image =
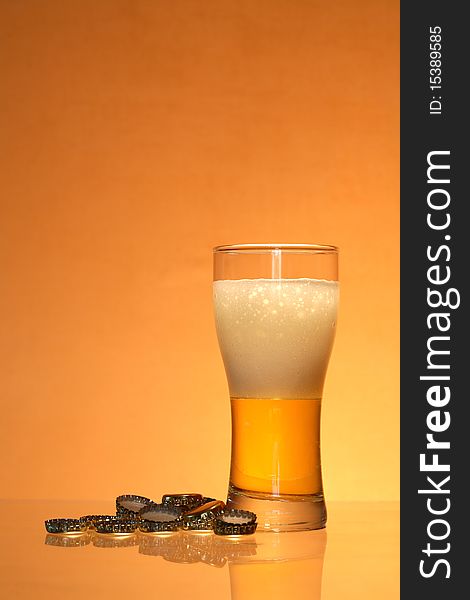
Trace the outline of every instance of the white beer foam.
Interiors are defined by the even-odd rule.
[[[334,339],[336,324],[339,289],[339,282],[304,278],[300,279],[251,279],[215,281],[213,285],[216,325],[219,342],[226,370],[231,396],[258,398],[320,398],[329,357]]]

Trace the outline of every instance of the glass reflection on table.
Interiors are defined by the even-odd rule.
[[[258,542],[256,555],[241,559],[235,558],[229,561],[229,569],[232,600],[247,600],[254,597],[267,598],[274,600],[291,597],[297,600],[320,600],[321,596],[322,571],[327,538],[325,529],[315,531],[279,533],[262,533],[257,536]]]

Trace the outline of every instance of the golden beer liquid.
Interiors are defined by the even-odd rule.
[[[320,453],[320,421],[321,399],[237,398],[231,397],[232,423],[232,451],[230,484],[240,489],[275,495],[288,494],[301,495],[322,493]]]

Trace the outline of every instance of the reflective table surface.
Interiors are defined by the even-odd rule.
[[[87,514],[114,514],[113,502],[0,501],[1,520],[3,531],[0,559],[0,587],[3,597],[19,598],[78,599],[162,598],[240,600],[267,598],[271,599],[314,600],[399,598],[399,503],[378,502],[372,503],[328,503],[328,524],[325,530],[276,534],[263,532],[235,539],[207,534],[180,532],[165,536],[158,534],[136,534],[119,536],[91,533],[76,535],[50,535],[44,529],[44,519],[61,517],[77,517]]]

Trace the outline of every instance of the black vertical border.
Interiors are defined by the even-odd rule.
[[[465,382],[465,374],[470,372],[470,349],[466,316],[467,281],[470,277],[470,230],[466,217],[470,196],[465,186],[470,169],[467,165],[469,152],[465,144],[468,130],[467,112],[470,108],[466,95],[470,56],[470,27],[464,18],[465,2],[413,0],[401,3],[401,55],[400,59],[401,139],[401,242],[400,246],[401,278],[401,596],[404,600],[422,598],[429,600],[467,597],[464,575],[470,570],[465,541],[469,530],[465,507],[470,507],[470,492],[465,484],[470,480],[470,422],[466,417],[470,395]],[[455,309],[439,308],[450,313],[451,323],[449,344],[450,356],[444,357],[450,365],[451,400],[445,409],[451,413],[450,429],[440,434],[440,439],[450,441],[450,450],[439,451],[440,462],[450,461],[450,473],[435,473],[436,482],[450,474],[450,510],[443,518],[447,519],[451,528],[449,537],[439,542],[428,538],[427,526],[434,517],[427,509],[427,495],[418,494],[418,489],[429,488],[425,476],[434,474],[419,472],[419,454],[426,452],[427,415],[432,408],[426,401],[426,391],[431,384],[418,379],[427,373],[427,340],[431,334],[426,322],[427,315],[434,310],[427,305],[427,271],[431,264],[426,255],[427,247],[437,248],[446,243],[451,251],[450,261],[440,260],[441,266],[449,265],[452,277],[446,287],[454,287],[460,291],[460,306]],[[451,195],[449,228],[444,231],[434,231],[427,226],[427,194],[431,188],[427,181],[427,154],[436,150],[450,150],[450,184],[445,186]],[[429,27],[442,27],[442,91],[430,91],[430,36]],[[419,573],[420,561],[425,559],[427,572],[440,557],[449,560],[451,577],[446,578],[447,568],[441,564],[432,577],[426,578]],[[429,104],[433,94],[442,97],[442,115],[429,115]],[[423,551],[429,541],[434,548],[443,548],[450,544],[449,553],[426,555]],[[443,525],[434,529],[435,534],[446,530]],[[434,495],[436,502],[443,501],[444,495]]]

